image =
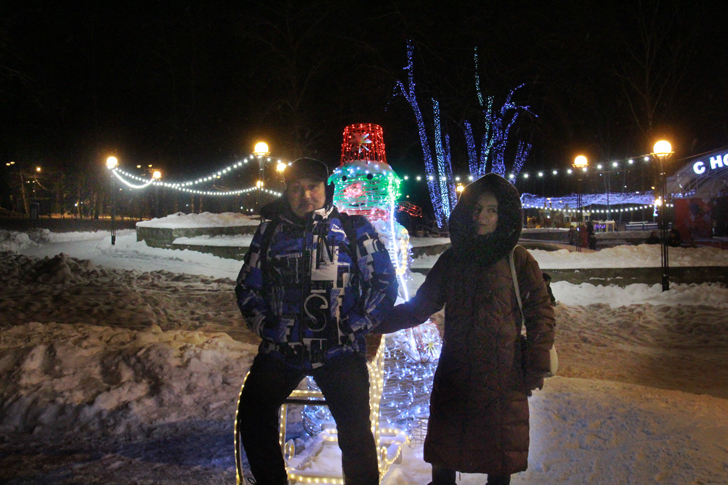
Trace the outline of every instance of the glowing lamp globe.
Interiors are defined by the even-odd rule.
[[[109,170],[111,170],[115,169],[118,165],[118,159],[112,156],[107,158],[106,165]]]
[[[586,157],[582,155],[576,157],[573,164],[575,168],[580,169],[585,169],[588,165],[588,161]]]
[[[654,145],[653,152],[655,155],[661,158],[664,158],[673,153],[671,145],[668,141],[664,140],[660,140]]]
[[[154,171],[153,175],[153,179],[157,180],[161,179],[162,175],[160,171],[156,170],[158,171]]]
[[[269,154],[269,149],[268,145],[264,142],[260,142],[255,145],[254,149],[254,153],[255,155],[260,157],[265,156]]]

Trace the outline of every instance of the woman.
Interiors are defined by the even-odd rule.
[[[455,485],[455,472],[488,474],[488,484],[509,484],[511,474],[526,470],[529,444],[529,410],[527,398],[531,391],[543,387],[543,379],[549,369],[549,350],[554,340],[554,318],[552,306],[538,264],[524,248],[516,246],[520,235],[522,218],[519,194],[513,185],[499,175],[489,174],[466,187],[449,220],[452,247],[439,258],[413,299],[397,307],[375,331],[389,333],[418,325],[446,305],[443,347],[434,380],[427,434],[424,447],[424,460],[432,464],[433,485]],[[518,337],[522,318],[515,292],[508,254],[515,249],[514,260],[521,294],[528,340],[526,355],[522,357]]]

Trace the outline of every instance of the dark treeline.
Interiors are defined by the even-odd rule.
[[[716,2],[659,1],[607,2],[593,0],[553,3],[517,1],[383,2],[253,0],[236,2],[210,1],[100,2],[77,1],[29,2],[0,8],[0,184],[4,208],[19,197],[21,180],[40,165],[58,188],[46,188],[64,201],[103,199],[109,184],[103,160],[115,153],[125,168],[152,164],[179,181],[201,175],[250,153],[255,141],[266,140],[277,157],[317,156],[334,165],[338,163],[342,129],[352,122],[374,122],[384,126],[388,159],[399,172],[422,170],[422,154],[412,110],[402,96],[393,96],[395,81],[406,79],[406,42],[411,38],[415,47],[415,77],[420,105],[427,122],[432,120],[432,97],[441,103],[445,131],[451,133],[454,169],[463,173],[468,169],[461,124],[481,115],[474,81],[478,74],[482,93],[501,102],[518,85],[517,103],[530,106],[533,116],[520,116],[512,134],[534,146],[525,170],[567,167],[577,151],[602,161],[647,153],[655,137],[669,137],[681,157],[725,146],[728,133],[724,114],[728,101],[723,8]],[[476,46],[480,57],[476,72],[473,53]]]

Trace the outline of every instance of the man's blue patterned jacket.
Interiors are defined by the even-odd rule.
[[[279,358],[292,365],[308,370],[316,368],[339,356],[349,353],[366,353],[364,335],[380,322],[384,313],[391,309],[397,297],[396,275],[388,253],[373,227],[364,217],[341,214],[330,203],[301,219],[291,212],[286,200],[282,199],[262,208],[263,221],[258,228],[237,280],[236,293],[238,304],[249,328],[263,338],[259,351]]]

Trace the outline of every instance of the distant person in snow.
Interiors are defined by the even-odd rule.
[[[646,244],[659,244],[662,242],[661,241],[657,234],[657,231],[652,231],[650,235],[646,241]]]
[[[590,219],[587,223],[588,248],[592,250],[596,250],[597,246],[597,240],[593,223]]]
[[[262,222],[258,228],[237,280],[237,301],[249,328],[263,339],[242,390],[238,412],[240,437],[257,484],[286,485],[288,479],[278,439],[278,412],[283,402],[306,376],[313,376],[336,422],[346,485],[375,485],[379,483],[378,458],[370,421],[369,388],[365,336],[393,306],[397,295],[396,275],[388,253],[372,225],[363,217],[340,214],[333,204],[333,185],[326,185],[329,170],[324,163],[314,159],[298,159],[284,171],[286,190],[283,198],[261,208]]]
[[[538,264],[526,249],[517,245],[521,230],[522,210],[518,191],[506,179],[491,173],[470,184],[463,192],[450,217],[451,248],[442,254],[413,298],[390,312],[376,332],[389,333],[416,326],[444,307],[445,315],[443,347],[434,379],[427,434],[424,446],[424,460],[432,464],[432,485],[455,485],[456,471],[488,474],[488,485],[509,484],[511,474],[526,470],[528,462],[529,438],[529,408],[527,397],[533,389],[541,388],[550,368],[549,350],[554,342],[554,314],[548,291]],[[524,351],[520,345],[521,316],[510,264],[512,253],[523,305],[528,344]]]
[[[680,247],[681,245],[681,235],[679,231],[677,229],[673,228],[674,229],[671,229],[668,235],[668,245],[672,247]]]

